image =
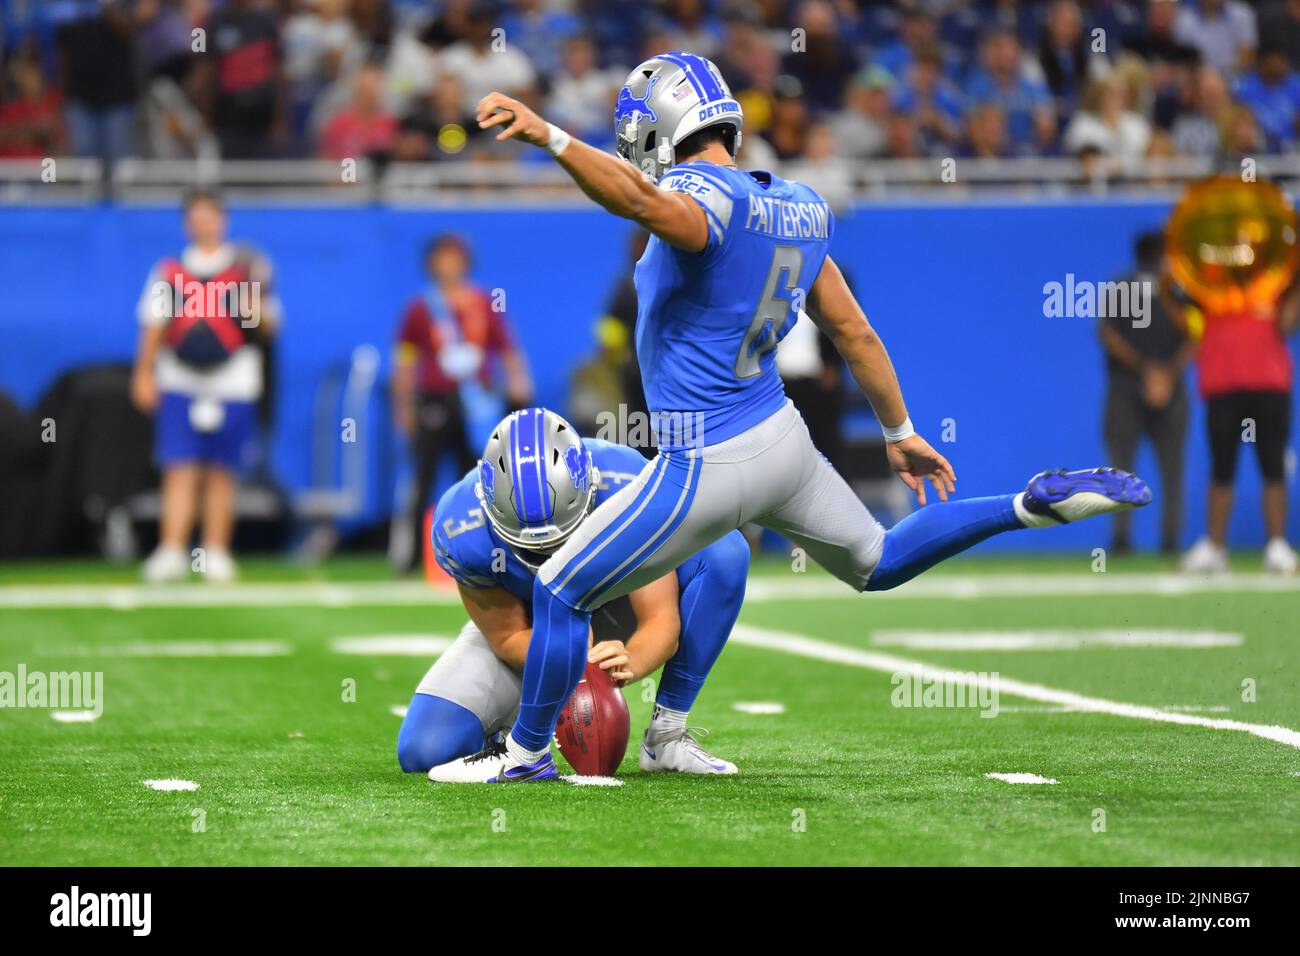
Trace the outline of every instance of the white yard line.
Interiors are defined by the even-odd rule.
[[[437,634],[376,634],[370,635],[338,637],[330,640],[330,650],[337,654],[371,656],[412,656],[423,657],[438,656],[447,650],[456,640],[453,636]]]
[[[1080,712],[1073,708],[1051,705],[1010,706],[1000,705],[997,710],[999,715],[1010,713],[1039,714],[1075,713]]]
[[[999,706],[998,714],[1015,713],[1080,713],[1085,711],[1072,707],[1045,705],[1037,706]],[[1230,708],[1224,705],[1180,705],[1169,704],[1162,705],[1157,709],[1174,712],[1186,712],[1190,713],[1203,712],[1228,713]]]
[[[96,656],[142,658],[210,658],[223,657],[246,658],[279,657],[292,655],[292,645],[286,642],[261,640],[181,640],[142,641],[70,647],[60,652],[74,656]]]
[[[952,670],[914,660],[829,642],[790,632],[738,625],[729,640],[733,643],[769,649],[806,658],[893,674],[904,674],[976,689],[993,684],[988,678],[975,673]],[[1013,679],[1000,674],[995,685],[999,693],[1088,712],[1157,722],[1243,732],[1300,749],[1300,732],[1283,726],[1254,724],[1223,718],[1212,718],[1088,696]]]
[[[786,709],[783,703],[766,701],[768,702],[736,702],[732,703],[732,709],[738,712],[753,715],[780,715],[785,713]]]
[[[870,640],[873,645],[903,647],[915,649],[1033,651],[1044,650],[1077,650],[1097,648],[1175,647],[1180,648],[1204,648],[1242,645],[1242,634],[1202,630],[1133,628],[1128,629],[953,630],[938,631],[924,630],[883,630],[874,632]]]
[[[1031,773],[1020,772],[1014,773],[1005,773],[992,772],[984,774],[985,778],[999,780],[1011,784],[1038,784],[1055,785],[1059,782],[1054,779]]]
[[[380,581],[330,584],[299,582],[234,584],[217,586],[198,584],[159,585],[66,585],[0,586],[0,608],[23,609],[56,608],[103,608],[127,611],[139,608],[270,607],[296,606],[317,607],[460,605],[457,592],[436,590],[418,581]]]
[[[864,597],[838,581],[819,575],[792,574],[781,577],[751,577],[746,588],[748,603],[802,600],[958,599],[963,600],[994,597],[1117,596],[1137,595],[1174,597],[1197,593],[1300,593],[1300,577],[1286,578],[1256,574],[1233,574],[1210,578],[1165,574],[1091,573],[1083,568],[1075,574],[939,574],[920,577],[898,588]],[[436,590],[419,581],[375,581],[331,584],[308,582],[250,583],[215,586],[200,584],[164,585],[0,585],[0,608],[17,609],[66,608],[103,608],[127,611],[155,607],[323,607],[460,605],[456,591]]]
[[[569,774],[559,777],[565,782],[577,786],[620,787],[624,785],[624,780],[609,776],[585,776],[574,774]]]
[[[1189,712],[1189,713],[1202,712],[1208,712],[1225,713],[1230,712],[1230,708],[1225,705],[1163,705],[1162,709],[1170,711]]]
[[[188,780],[172,778],[167,779],[149,780],[141,781],[144,785],[154,790],[166,792],[174,792],[178,791],[187,792],[199,789],[200,784]]]
[[[939,573],[921,576],[895,589],[870,593],[866,599],[974,599],[994,597],[1108,596],[1177,596],[1200,593],[1219,593],[1300,592],[1300,578],[1258,574],[1232,574],[1210,577],[1163,573],[1092,573],[1083,565],[1078,572],[1035,574],[1014,573],[960,574]],[[761,602],[787,600],[863,599],[845,584],[824,576],[790,574],[782,577],[750,577],[745,600]]]

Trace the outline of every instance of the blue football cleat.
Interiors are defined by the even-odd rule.
[[[1076,471],[1057,470],[1042,472],[1031,479],[1020,499],[1018,511],[1023,521],[1028,516],[1035,520],[1025,522],[1033,526],[1044,526],[1054,523],[1068,523],[1092,516],[1145,506],[1152,500],[1152,493],[1146,482],[1130,473],[1110,466]]]
[[[531,764],[518,764],[511,761],[499,770],[496,782],[533,782],[558,779],[559,775],[551,753],[547,751],[539,760]]]

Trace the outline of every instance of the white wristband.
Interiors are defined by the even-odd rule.
[[[882,425],[882,429],[886,443],[896,443],[912,436],[915,432],[909,416],[903,422],[896,426],[891,427]]]
[[[552,155],[557,157],[567,148],[571,141],[570,134],[556,126],[548,123],[549,137],[546,148]]]

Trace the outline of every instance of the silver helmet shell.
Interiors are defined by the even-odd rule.
[[[734,149],[739,150],[744,113],[717,68],[710,60],[692,53],[671,52],[658,55],[638,65],[629,75],[619,94],[615,109],[616,148],[619,154],[656,181],[676,162],[676,147],[687,137],[705,127],[717,124],[729,124],[735,128]]]
[[[510,414],[498,424],[486,444],[479,465],[475,492],[493,529],[530,566],[541,564],[534,556],[555,550],[578,526],[591,510],[598,479],[589,451],[574,428],[560,416],[544,408],[528,408]]]

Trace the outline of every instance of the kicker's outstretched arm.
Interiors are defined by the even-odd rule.
[[[568,144],[555,151],[557,160],[587,196],[613,214],[636,222],[675,247],[694,252],[702,251],[707,244],[708,226],[703,208],[683,193],[663,191],[631,163],[559,133]],[[481,128],[503,127],[497,135],[498,140],[516,138],[540,147],[551,147],[552,127],[523,103],[499,93],[492,93],[480,101],[476,118]]]

